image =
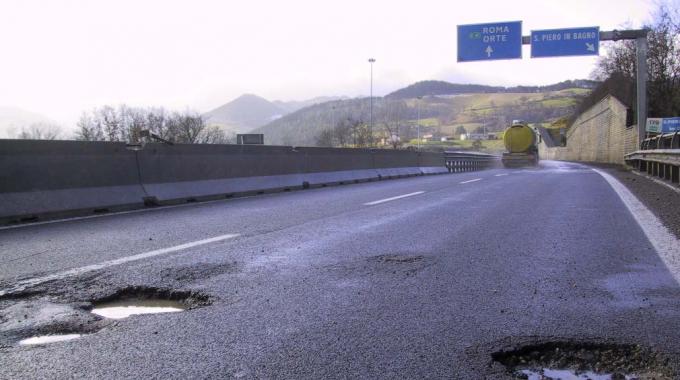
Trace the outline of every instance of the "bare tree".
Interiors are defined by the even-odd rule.
[[[16,137],[19,139],[42,140],[54,140],[58,139],[61,135],[61,129],[58,125],[46,123],[34,123],[26,127],[23,127]]]
[[[131,143],[137,143],[140,139],[141,130],[147,130],[167,141],[179,143],[222,144],[233,142],[233,138],[220,128],[216,126],[207,126],[201,115],[194,111],[176,112],[171,113],[162,108],[140,108],[121,105],[116,108],[107,105],[82,114],[77,124],[78,128],[76,135],[77,140],[94,141],[119,141]]]
[[[647,26],[650,30],[648,37],[649,48],[647,57],[648,71],[649,113],[653,116],[668,116],[680,113],[680,17],[678,10],[667,4],[661,3],[653,16],[653,22]],[[610,45],[605,55],[601,57],[592,76],[597,79],[604,80],[616,74],[620,75],[633,81],[636,76],[636,50],[634,41],[620,41]]]
[[[401,100],[391,100],[383,98],[383,111],[379,122],[382,126],[386,135],[387,140],[394,149],[397,149],[401,144],[400,130],[403,117],[407,114],[408,110],[405,102]]]

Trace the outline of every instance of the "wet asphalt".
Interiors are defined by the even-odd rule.
[[[52,281],[15,296],[0,298],[0,378],[67,378],[421,378],[492,379],[508,377],[503,368],[491,361],[492,352],[523,342],[576,341],[583,340],[645,345],[680,363],[680,273],[670,273],[622,202],[601,176],[580,164],[545,162],[537,169],[515,170],[497,169],[459,174],[419,177],[307,190],[0,230],[0,290],[18,281],[228,234],[236,237]],[[135,316],[114,322],[95,317],[78,319],[79,323],[54,323],[70,318],[68,307],[81,313],[96,299],[129,287],[184,292],[211,299],[185,312]],[[87,334],[80,339],[38,346],[18,346],[18,339],[36,333],[39,324],[43,331]],[[372,205],[365,204],[420,191],[424,193]],[[66,310],[40,314],[48,303],[51,310]]]

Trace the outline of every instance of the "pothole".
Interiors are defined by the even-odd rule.
[[[167,313],[182,312],[190,309],[207,305],[211,303],[210,297],[202,293],[155,288],[139,287],[131,287],[122,289],[111,295],[93,302],[92,313],[110,319],[123,319],[135,315]]]
[[[673,369],[669,367],[669,361],[656,352],[638,345],[625,345],[567,342],[551,342],[542,344],[528,345],[515,350],[492,353],[492,359],[504,366],[509,374],[515,378],[520,379],[540,380],[545,379],[580,380],[618,380],[645,379],[668,380],[677,378]]]
[[[106,318],[115,319],[123,319],[134,315],[153,314],[179,312],[186,310],[187,306],[177,301],[152,299],[130,299],[124,300],[100,303],[91,310],[92,313]]]
[[[62,334],[58,335],[46,335],[36,336],[20,340],[19,343],[21,345],[30,345],[47,344],[52,343],[72,340],[80,338],[83,334]]]

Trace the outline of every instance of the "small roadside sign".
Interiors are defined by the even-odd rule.
[[[570,56],[599,55],[599,27],[584,27],[582,28],[552,29],[548,30],[537,30],[531,32],[531,58],[547,57]]]
[[[661,133],[661,125],[662,119],[660,118],[647,118],[646,121],[646,132],[657,133]]]
[[[482,24],[462,25],[458,25],[457,29],[458,33],[458,62],[479,61],[510,59],[517,59],[522,58],[522,21],[516,21],[514,22],[505,22]]]

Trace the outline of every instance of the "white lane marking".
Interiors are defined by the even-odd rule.
[[[505,176],[509,175],[506,173],[504,174],[498,174],[494,175],[497,177]]]
[[[397,196],[383,199],[370,202],[366,203],[363,204],[367,206],[375,205],[383,203],[400,199],[417,195],[423,194],[425,192],[423,191],[418,191],[411,193]]]
[[[592,169],[606,180],[626,206],[634,218],[640,226],[648,239],[657,252],[660,257],[676,280],[680,285],[680,242],[661,222],[647,207],[643,204],[622,184],[615,178],[607,173],[597,169]]]
[[[138,254],[90,265],[72,269],[41,277],[25,279],[14,284],[11,288],[4,290],[0,290],[0,296],[17,292],[24,290],[29,287],[50,281],[56,280],[78,275],[89,272],[140,260],[171,253],[195,247],[234,238],[239,236],[239,234],[226,234],[210,238],[191,242],[171,247],[154,250]]]
[[[478,179],[474,179],[466,181],[460,182],[460,184],[464,184],[480,181],[483,179],[481,178],[476,178]]]

